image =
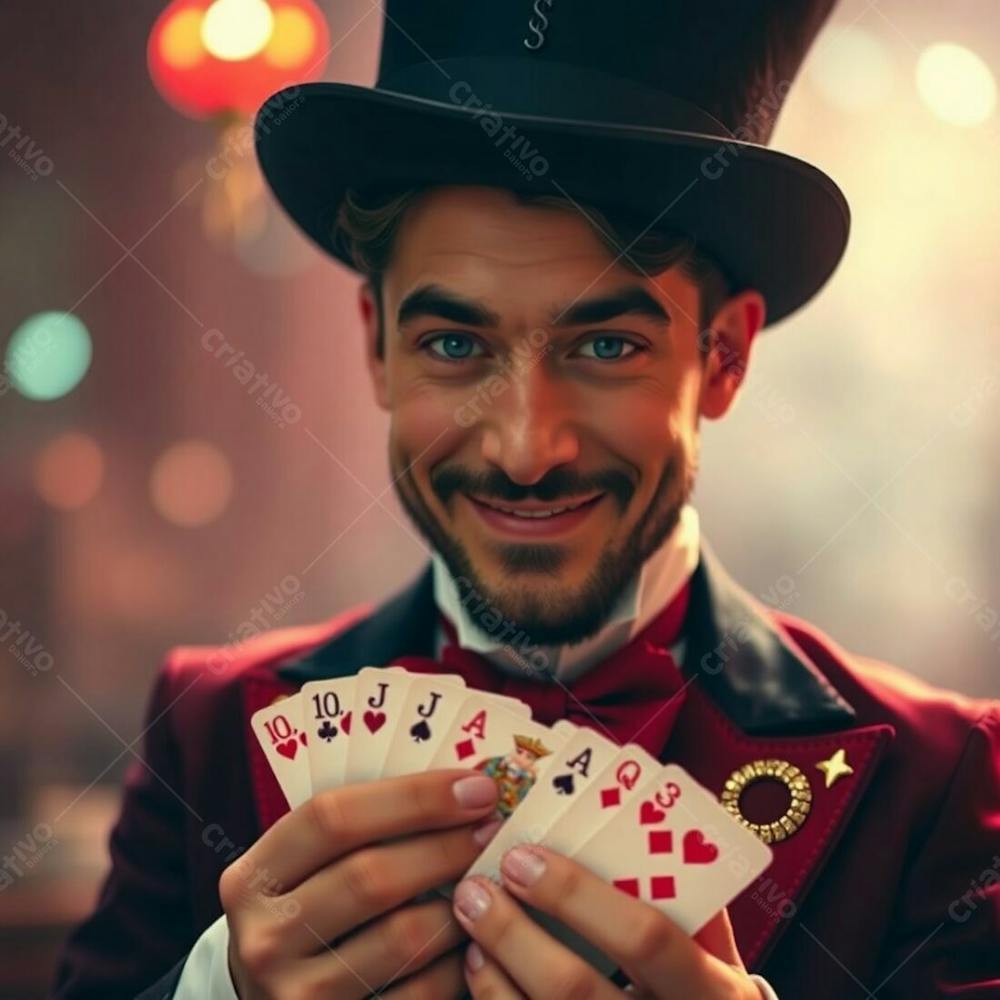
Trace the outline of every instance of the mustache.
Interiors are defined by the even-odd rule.
[[[486,499],[511,502],[530,500],[551,503],[564,499],[570,499],[587,493],[606,492],[614,497],[623,509],[636,491],[632,480],[622,471],[615,469],[603,470],[585,475],[562,467],[553,468],[538,482],[528,485],[519,484],[513,481],[499,468],[475,473],[460,466],[452,465],[434,470],[430,476],[430,486],[444,506],[456,492],[468,493]]]

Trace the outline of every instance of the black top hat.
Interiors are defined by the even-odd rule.
[[[766,148],[777,115],[805,54],[836,0],[544,0],[387,0],[378,80],[374,89],[338,83],[307,84],[274,94],[256,114],[256,151],[267,182],[294,221],[325,250],[353,268],[353,263],[332,232],[344,191],[433,183],[476,183],[568,196],[578,201],[627,210],[641,221],[687,233],[726,270],[737,288],[755,287],[766,297],[768,326],[786,316],[815,295],[834,271],[846,246],[850,218],[846,198],[830,177],[798,158]]]

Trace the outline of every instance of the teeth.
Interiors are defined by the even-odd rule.
[[[576,508],[583,505],[585,501],[579,504],[563,506],[541,511],[531,511],[517,510],[496,505],[490,504],[493,508],[510,515],[525,518],[548,518]]]

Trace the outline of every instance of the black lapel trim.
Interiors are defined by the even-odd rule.
[[[743,731],[752,735],[790,735],[841,728],[855,724],[855,712],[824,676],[781,636],[753,598],[731,578],[702,539],[699,563],[691,579],[691,596],[684,626],[685,642],[682,669],[687,676],[694,676],[726,716]],[[365,665],[386,665],[402,655],[433,656],[437,610],[434,598],[432,563],[427,564],[419,577],[375,609],[372,614],[305,655],[286,662],[277,669],[280,677],[297,683],[352,675]]]
[[[691,592],[685,625],[687,639],[682,668],[686,676],[695,677],[728,718],[750,735],[791,735],[843,728],[856,723],[855,711],[818,669],[786,641],[766,614],[764,607],[732,579],[702,539],[699,563],[691,579]]]

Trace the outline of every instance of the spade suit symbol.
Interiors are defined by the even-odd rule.
[[[554,778],[552,783],[558,795],[573,795],[574,787],[573,773],[569,773],[560,775]]]
[[[425,741],[431,737],[431,730],[426,720],[421,720],[413,725],[410,730],[410,735],[415,742],[420,743]]]

